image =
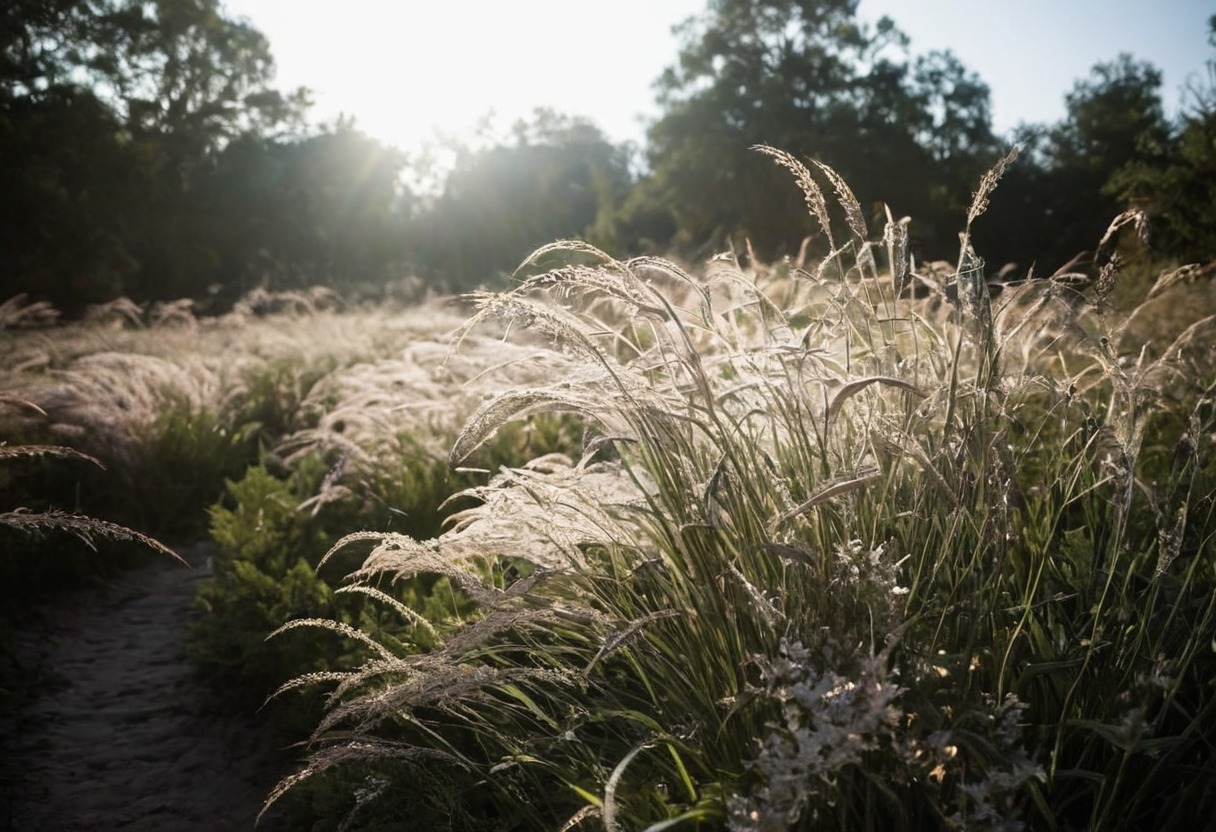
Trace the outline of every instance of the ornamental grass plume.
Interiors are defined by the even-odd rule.
[[[158,540],[122,525],[75,512],[64,511],[52,508],[32,510],[25,506],[0,506],[0,527],[25,535],[35,535],[50,532],[61,532],[69,535],[94,550],[97,538],[133,542],[185,563],[182,558]],[[5,464],[17,459],[54,458],[82,462],[102,468],[102,464],[95,458],[72,448],[56,445],[28,444],[12,444],[0,439],[0,464]],[[0,414],[11,408],[20,408],[45,416],[38,406],[10,393],[0,391]]]
[[[306,439],[324,413],[317,397],[335,394],[333,376],[406,350],[423,351],[429,342],[434,352],[463,318],[437,304],[397,311],[339,310],[325,294],[256,292],[237,303],[231,313],[213,318],[194,318],[186,302],[145,309],[122,299],[95,310],[82,321],[64,324],[50,331],[17,329],[0,333],[13,363],[0,369],[0,385],[39,405],[46,418],[14,419],[16,431],[34,436],[43,444],[67,444],[102,461],[109,472],[112,500],[124,503],[118,511],[140,525],[179,526],[199,523],[205,507],[219,496],[225,478],[237,478],[259,455],[259,446],[288,453]],[[397,383],[415,387],[416,379],[406,376]],[[286,436],[294,442],[281,450],[276,445]],[[435,446],[436,460],[445,457],[447,449]],[[420,364],[407,359],[394,367]],[[377,437],[391,435],[389,430],[376,430]]]
[[[550,410],[576,414],[584,424],[582,451],[491,472],[445,532],[430,540],[370,531],[349,536],[334,548],[372,547],[350,582],[401,620],[371,636],[317,620],[292,623],[370,643],[367,662],[290,682],[278,696],[310,683],[330,685],[329,711],[311,739],[309,759],[269,797],[342,766],[363,783],[349,798],[354,818],[402,811],[500,829],[849,829],[1190,828],[1216,811],[1216,777],[1209,739],[1216,731],[1216,564],[1210,319],[1195,323],[1158,354],[1134,345],[1101,303],[1076,303],[1077,287],[1063,280],[1027,281],[989,298],[983,262],[967,242],[948,278],[958,298],[907,299],[906,224],[889,222],[881,238],[892,262],[882,271],[868,239],[830,250],[817,270],[741,270],[731,257],[715,259],[703,278],[659,258],[616,259],[583,243],[569,244],[573,265],[521,276],[513,290],[472,296],[476,311],[455,338],[454,363],[488,326],[563,370],[556,378],[511,378],[470,416],[450,455],[457,465],[513,419]],[[447,576],[479,611],[423,626],[395,595],[396,581],[423,574]],[[762,149],[793,173],[819,223],[828,215],[814,173],[788,154]],[[985,177],[966,220],[976,221],[1012,154]],[[838,177],[816,166],[847,204]],[[414,777],[444,788],[414,790]]]

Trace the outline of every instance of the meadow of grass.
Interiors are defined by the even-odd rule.
[[[1136,312],[1112,308],[1121,241],[1142,227],[1140,214],[1119,216],[1098,249],[1099,277],[1086,283],[1069,274],[1009,285],[994,299],[965,233],[958,263],[925,301],[908,300],[907,226],[889,221],[876,245],[845,182],[767,148],[795,177],[831,251],[812,265],[741,266],[732,255],[714,260],[700,277],[659,258],[619,261],[582,244],[568,243],[569,265],[543,270],[559,247],[538,251],[511,291],[481,295],[460,336],[470,339],[489,322],[548,340],[550,360],[567,368],[534,384],[510,380],[468,420],[451,453],[455,466],[513,419],[545,412],[578,413],[585,426],[579,455],[550,455],[495,472],[436,538],[367,531],[348,536],[331,551],[373,545],[348,586],[400,617],[397,631],[368,632],[320,618],[291,622],[281,634],[313,629],[360,644],[367,657],[359,666],[302,674],[277,696],[318,684],[331,692],[307,765],[275,794],[342,767],[365,780],[349,797],[355,829],[408,811],[444,829],[1097,829],[1189,828],[1206,822],[1215,808],[1216,557],[1213,545],[1212,319],[1190,321],[1154,344],[1136,338]],[[384,593],[398,580],[437,574],[459,587],[478,611],[435,624]],[[964,229],[980,217],[1002,167],[980,183]],[[838,241],[820,180],[832,189],[848,223]],[[1179,275],[1170,273],[1148,292],[1153,303]]]
[[[0,377],[0,463],[5,505],[0,506],[0,591],[5,607],[0,627],[0,703],[9,711],[54,679],[53,669],[25,667],[15,656],[12,631],[40,597],[138,564],[158,542],[130,528],[149,529],[184,543],[209,534],[216,546],[211,562],[213,577],[197,593],[201,616],[194,625],[189,654],[223,700],[252,711],[270,691],[302,669],[350,666],[358,655],[345,644],[318,651],[315,640],[264,642],[270,632],[292,618],[321,614],[373,629],[377,617],[361,595],[335,593],[344,572],[316,573],[316,563],[338,537],[357,528],[396,529],[422,536],[439,533],[447,497],[473,484],[477,475],[450,471],[446,454],[463,421],[490,392],[477,379],[496,363],[522,382],[553,366],[529,362],[529,349],[505,350],[491,337],[485,356],[443,364],[449,337],[466,315],[445,300],[390,308],[344,309],[326,293],[271,295],[258,292],[221,317],[195,317],[186,303],[144,308],[123,299],[91,310],[84,320],[62,324],[47,306],[12,301],[0,310],[2,349],[13,358]],[[578,447],[577,422],[540,418],[504,431],[483,455],[482,465],[519,464],[533,454]],[[402,597],[441,618],[462,604],[456,590],[426,577],[399,591]],[[295,740],[318,715],[298,701],[266,715]]]
[[[314,723],[306,761],[270,798],[294,795],[317,828],[388,829],[405,817],[425,829],[1200,829],[1216,812],[1216,590],[1213,319],[1200,314],[1211,285],[1200,269],[1122,272],[1145,229],[1142,214],[1119,216],[1097,248],[1095,279],[1066,273],[991,288],[969,238],[1009,159],[979,183],[954,265],[919,269],[908,255],[908,223],[891,220],[874,236],[848,187],[834,172],[761,148],[791,173],[817,226],[818,258],[767,265],[725,253],[698,273],[657,257],[617,260],[581,242],[548,245],[524,262],[512,290],[404,309],[338,310],[323,296],[255,296],[224,317],[196,320],[182,305],[148,309],[115,302],[85,322],[46,329],[0,328],[10,362],[0,386],[23,403],[5,411],[10,442],[65,445],[106,465],[109,507],[124,521],[189,533],[206,524],[219,547],[193,648],[199,666],[242,699],[258,702],[278,684],[273,706]],[[16,483],[44,511],[97,486],[54,466],[50,493],[27,471]],[[46,308],[0,306],[0,322],[47,318]]]

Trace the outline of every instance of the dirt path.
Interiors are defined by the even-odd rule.
[[[0,753],[0,829],[28,832],[127,830],[181,832],[252,829],[263,799],[280,774],[277,760],[257,719],[215,711],[214,697],[201,685],[182,654],[189,623],[195,613],[191,600],[197,583],[207,577],[205,544],[180,551],[192,565],[189,569],[164,557],[120,576],[109,585],[61,599],[46,611],[46,629],[26,638],[70,684],[44,696]],[[258,828],[262,832],[277,832],[281,825],[268,815]]]

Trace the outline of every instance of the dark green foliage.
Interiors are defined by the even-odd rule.
[[[0,295],[27,293],[39,298],[52,297],[72,310],[121,295],[140,266],[130,255],[125,233],[143,188],[148,186],[137,148],[113,140],[121,125],[91,91],[58,86],[39,98],[0,99],[0,190],[6,195],[0,206]]]
[[[445,518],[460,506],[448,504],[451,496],[473,484],[473,476],[452,471],[446,460],[435,459],[421,447],[405,441],[399,464],[379,464],[361,477],[349,496],[310,510],[306,502],[320,491],[330,468],[320,455],[310,453],[276,476],[265,464],[249,467],[239,480],[228,480],[225,497],[211,508],[211,537],[219,548],[213,560],[214,580],[199,588],[199,602],[204,614],[194,629],[192,655],[219,688],[239,701],[259,703],[287,679],[301,672],[338,669],[349,666],[361,653],[346,654],[347,645],[335,637],[321,637],[328,646],[318,652],[315,632],[300,630],[266,643],[266,636],[292,619],[330,617],[394,638],[376,621],[381,612],[358,595],[334,596],[345,575],[360,563],[358,551],[342,552],[317,573],[317,564],[338,538],[358,528],[375,528],[409,534],[424,539],[440,534]],[[495,469],[544,454],[575,449],[582,438],[570,418],[539,418],[506,426],[473,462]],[[472,607],[442,576],[429,575],[384,588],[437,624]],[[428,642],[424,632],[411,635],[422,646]]]
[[[447,177],[441,194],[422,210],[412,230],[417,238],[417,261],[451,291],[468,290],[492,281],[501,284],[529,252],[555,239],[612,237],[611,211],[627,192],[630,180],[625,150],[611,145],[597,127],[584,120],[565,117],[540,109],[532,122],[516,124],[515,143],[477,152],[462,152],[456,167]]]
[[[349,295],[375,295],[407,258],[409,197],[398,185],[405,156],[365,136],[348,123],[340,123],[315,135],[289,142],[246,134],[225,148],[196,180],[194,199],[217,263],[207,279],[222,286],[221,306],[257,286],[279,291],[323,284]]]
[[[870,223],[883,221],[882,199],[896,215],[917,218],[910,249],[922,261],[952,257],[956,224],[975,180],[1014,141],[1026,151],[1007,179],[1001,204],[976,228],[976,242],[995,269],[1016,261],[1018,273],[1049,274],[1093,245],[1105,220],[1133,204],[1147,207],[1157,219],[1157,253],[1164,259],[1206,261],[1216,255],[1206,209],[1212,203],[1212,80],[1191,87],[1178,120],[1165,119],[1158,69],[1125,55],[1099,65],[1066,96],[1067,116],[1056,125],[1024,125],[1008,138],[992,134],[987,85],[948,52],[917,53],[890,20],[865,21],[853,0],[827,2],[715,0],[684,25],[681,52],[657,82],[659,114],[643,149],[612,145],[590,122],[542,110],[493,147],[454,147],[455,166],[445,171],[426,154],[412,160],[362,134],[350,120],[304,132],[307,92],[275,90],[270,44],[247,23],[228,18],[216,0],[144,3],[127,0],[37,3],[19,0],[0,15],[0,160],[0,300],[23,292],[72,314],[123,294],[140,300],[195,297],[206,311],[220,310],[251,288],[290,289],[321,283],[360,297],[385,297],[396,284],[447,291],[500,283],[531,249],[558,238],[586,239],[614,254],[646,252],[700,256],[747,240],[762,259],[796,252],[811,229],[774,169],[746,149],[764,143],[831,164],[852,186]],[[420,196],[401,185],[406,173],[432,187]]]
[[[836,168],[852,186],[867,214],[884,198],[894,212],[916,216],[925,250],[938,257],[956,249],[955,222],[977,177],[997,158],[997,144],[990,130],[987,87],[948,53],[909,58],[906,39],[887,18],[870,28],[856,17],[856,2],[803,3],[786,0],[758,3],[721,0],[684,25],[682,49],[677,62],[665,72],[658,83],[663,114],[648,133],[651,176],[639,186],[648,199],[630,209],[638,213],[646,203],[672,211],[679,232],[674,242],[686,247],[749,239],[763,258],[787,252],[811,231],[795,195],[782,187],[781,174],[748,149],[757,143],[778,146],[800,158],[816,158]]]
[[[350,665],[364,654],[337,639],[294,633],[269,643],[266,635],[295,618],[327,617],[376,630],[374,617],[364,617],[362,597],[334,595],[344,573],[343,562],[334,562],[320,575],[315,568],[336,537],[325,521],[334,522],[335,517],[314,515],[299,507],[305,496],[314,492],[327,471],[320,459],[309,456],[282,480],[262,466],[251,466],[239,481],[229,481],[226,498],[211,509],[211,535],[218,548],[212,559],[213,579],[200,587],[197,597],[202,614],[191,631],[190,654],[219,695],[242,708],[255,708],[294,673],[330,670]],[[319,703],[312,697],[294,697],[289,706],[270,709],[279,727],[293,737],[301,734]]]
[[[1154,219],[1154,238],[1157,246],[1182,262],[1208,263],[1216,259],[1216,225],[1211,220],[1209,207],[1216,202],[1216,63],[1215,59],[1207,61],[1204,77],[1191,83],[1186,92],[1179,122],[1166,141],[1149,158],[1140,158],[1118,170],[1105,187],[1107,193],[1122,200],[1135,200],[1147,206]],[[1216,18],[1215,14],[1209,21],[1209,42],[1216,48]]]
[[[179,532],[199,529],[199,510],[214,501],[219,494],[225,478],[238,475],[257,456],[256,442],[260,424],[231,419],[235,415],[180,402],[162,413],[153,429],[155,439],[144,449],[144,455],[133,470],[123,471],[126,489],[123,497],[134,502],[125,509],[131,514],[141,505],[152,509],[142,519],[141,526],[162,528]]]
[[[37,492],[43,505],[83,511],[160,534],[182,537],[200,533],[205,527],[205,508],[221,494],[225,478],[237,476],[257,458],[260,425],[241,420],[240,414],[204,406],[168,392],[161,399],[165,407],[141,436],[110,436],[93,433],[82,437],[82,442],[105,466],[66,465],[58,462],[50,463]],[[130,431],[127,426],[110,425],[118,435]]]
[[[41,5],[22,2],[6,6],[0,30],[0,151],[6,210],[0,260],[0,296],[28,292],[38,299],[50,299],[70,311],[123,294],[164,299],[203,293],[216,258],[199,234],[208,219],[190,187],[223,145],[241,134],[271,135],[302,112],[303,95],[283,96],[268,86],[274,68],[265,39],[251,27],[228,19],[214,0],[145,3],[128,0],[96,0],[87,3]]]
[[[1067,116],[1057,125],[1026,127],[1015,137],[1026,150],[1002,187],[1002,195],[976,233],[976,240],[994,264],[1017,261],[1022,274],[1034,264],[1036,275],[1047,276],[1079,254],[1085,255],[1080,265],[1089,267],[1093,246],[1101,237],[1110,219],[1145,196],[1127,185],[1134,172],[1161,165],[1168,155],[1172,129],[1165,117],[1160,95],[1161,72],[1125,53],[1112,62],[1096,64],[1088,78],[1077,82],[1066,98]]]

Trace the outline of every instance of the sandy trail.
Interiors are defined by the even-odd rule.
[[[67,687],[40,697],[28,718],[5,739],[0,766],[0,828],[18,832],[57,832],[61,830],[163,830],[181,832],[252,829],[262,801],[281,773],[282,763],[268,741],[266,729],[255,716],[235,716],[216,707],[214,694],[201,684],[183,653],[189,623],[196,614],[192,600],[198,582],[206,578],[207,543],[179,550],[191,564],[190,569],[163,557],[119,576],[107,585],[59,599],[44,612],[45,625],[36,633],[25,634],[26,646],[44,655],[50,666],[69,681]],[[263,832],[277,832],[282,826],[270,813],[257,828]]]

